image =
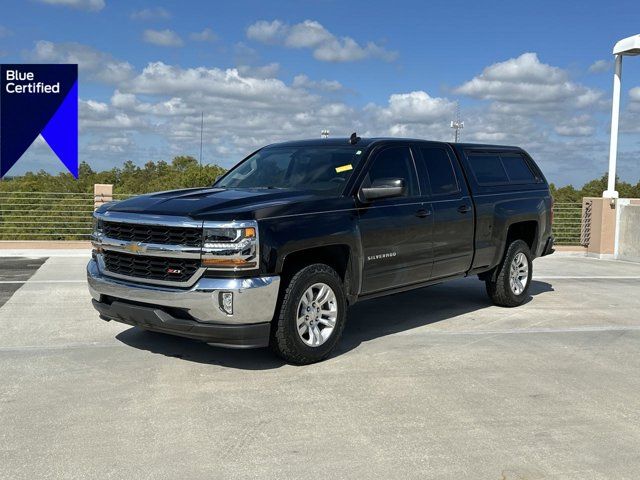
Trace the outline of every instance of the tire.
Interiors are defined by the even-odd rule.
[[[292,364],[303,365],[314,363],[325,359],[338,343],[345,325],[347,304],[344,286],[338,274],[329,266],[322,264],[313,264],[302,269],[293,276],[284,291],[275,316],[271,334],[270,347],[280,357]],[[318,294],[317,300],[324,301],[321,292],[330,299],[319,306],[309,299]],[[320,307],[320,312],[306,314],[307,309]],[[321,289],[320,284],[329,287],[334,296]],[[305,317],[310,320],[303,320],[299,334],[298,320]],[[327,330],[332,322],[332,330]],[[311,289],[311,296],[307,293]]]
[[[515,307],[521,305],[529,296],[529,289],[531,284],[532,272],[532,262],[530,249],[524,241],[520,240],[515,240],[508,247],[502,263],[496,268],[497,270],[490,278],[485,281],[487,293],[495,305],[506,307]],[[512,270],[516,257],[520,260],[519,264],[523,267],[518,269],[519,275],[516,275]],[[511,284],[512,277],[523,277],[519,283],[515,282],[515,286]],[[526,275],[525,277],[523,270],[526,263]],[[526,277],[526,283],[523,286],[523,281]],[[523,287],[521,292],[519,286]]]

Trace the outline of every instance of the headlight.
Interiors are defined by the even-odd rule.
[[[101,238],[103,231],[103,221],[93,216],[93,230],[91,236],[92,245],[93,245],[92,255],[95,259],[95,255],[102,252],[101,244],[102,240]]]
[[[258,268],[258,235],[257,222],[253,221],[249,222],[235,222],[227,224],[218,224],[214,222],[205,222],[203,232],[202,265],[214,269],[229,270],[241,270]]]
[[[103,222],[102,220],[95,217],[93,217],[93,234],[96,235],[101,234],[103,229]]]

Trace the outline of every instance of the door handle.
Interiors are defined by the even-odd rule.
[[[458,209],[457,209],[459,213],[467,213],[472,210],[470,206],[465,204],[458,207]]]
[[[415,215],[420,218],[425,218],[432,214],[431,210],[421,209],[417,211]]]

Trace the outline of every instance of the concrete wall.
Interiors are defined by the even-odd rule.
[[[113,185],[109,184],[94,184],[94,208],[96,209],[105,203],[113,201]]]
[[[616,234],[615,245],[615,255],[617,259],[640,262],[640,200],[636,199],[619,199],[618,202],[617,222],[618,226]]]
[[[615,244],[614,240],[616,227],[616,202],[612,202],[611,199],[596,197],[585,197],[583,200],[583,223],[585,218],[585,212],[588,202],[591,206],[590,225],[589,229],[590,233],[587,248],[587,255],[598,258],[605,258],[614,259]]]

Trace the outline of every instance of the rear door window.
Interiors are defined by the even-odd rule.
[[[505,184],[509,182],[509,179],[498,154],[490,153],[473,153],[468,156],[468,160],[474,175],[476,177],[478,184],[483,185]]]
[[[502,162],[511,183],[516,183],[520,184],[527,183],[536,183],[536,177],[530,168],[526,160],[522,155],[513,153],[515,154],[502,154],[501,156]]]
[[[427,171],[432,195],[436,196],[441,195],[453,194],[460,191],[453,165],[450,156],[444,148],[438,147],[420,147],[421,159]]]

